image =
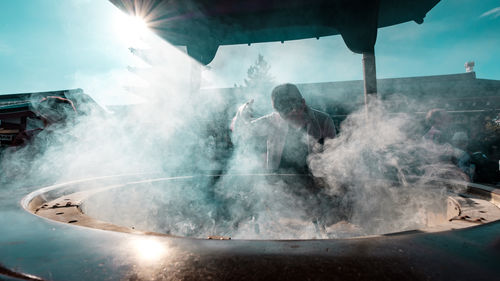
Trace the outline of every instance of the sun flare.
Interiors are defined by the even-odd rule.
[[[148,238],[140,238],[142,239],[137,239],[132,242],[133,247],[137,256],[139,260],[146,262],[151,262],[156,261],[163,258],[168,252],[166,246],[162,243],[156,240]]]
[[[121,13],[118,13],[114,16],[113,21],[114,32],[118,39],[128,46],[135,46],[139,44],[145,37],[151,33],[151,32],[146,22],[143,18],[136,16],[132,16]]]

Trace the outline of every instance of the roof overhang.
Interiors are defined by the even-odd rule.
[[[143,18],[151,29],[164,39],[174,45],[186,46],[189,54],[203,64],[211,63],[219,45],[247,44],[264,42],[283,41],[312,38],[341,34],[349,49],[357,53],[373,52],[378,27],[384,27],[411,21],[422,23],[425,16],[440,0],[292,0],[288,1],[272,0],[242,0],[238,1],[220,0],[109,0],[117,7],[129,14]]]

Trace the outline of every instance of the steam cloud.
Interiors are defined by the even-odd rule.
[[[84,206],[85,212],[98,218],[141,229],[195,237],[205,237],[211,235],[226,235],[235,238],[281,239],[346,237],[358,235],[390,232],[424,226],[427,211],[441,212],[446,199],[446,189],[423,181],[422,177],[455,173],[454,169],[443,164],[436,165],[449,149],[425,142],[414,132],[416,120],[408,114],[389,114],[380,101],[372,102],[369,118],[361,111],[354,112],[342,124],[338,138],[326,142],[323,152],[309,156],[308,162],[317,182],[298,177],[233,176],[232,173],[261,171],[262,152],[257,143],[236,143],[230,158],[224,154],[232,151],[216,138],[224,138],[235,107],[248,98],[229,97],[222,92],[212,91],[193,92],[190,88],[189,73],[194,62],[173,48],[157,41],[150,51],[158,61],[147,60],[152,68],[137,70],[149,87],[129,87],[129,91],[145,101],[122,113],[106,114],[91,110],[67,125],[45,130],[36,137],[32,143],[21,148],[10,148],[2,153],[0,184],[11,187],[28,186],[34,187],[79,178],[104,175],[143,172],[161,172],[167,175],[190,175],[204,173],[208,170],[225,170],[228,174],[215,181],[207,177],[185,183],[178,182],[147,184],[105,192],[89,199]],[[107,91],[122,91],[124,85],[115,85]]]

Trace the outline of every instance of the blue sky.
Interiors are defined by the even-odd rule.
[[[127,49],[132,44],[127,37],[127,31],[120,27],[121,12],[106,0],[0,0],[0,94],[54,90],[81,87],[91,94],[87,88],[106,87],[108,83],[117,83],[114,73],[125,70],[133,58]],[[378,78],[449,74],[465,72],[464,63],[470,60],[475,61],[477,77],[488,79],[500,79],[500,0],[443,0],[429,12],[422,25],[411,22],[379,30],[376,48]],[[248,68],[260,52],[270,64],[272,73],[278,82],[317,82],[362,79],[361,55],[351,53],[345,46],[340,36],[332,36],[319,39],[260,44],[221,47],[205,76],[204,87],[223,87],[242,82]],[[113,103],[111,98],[100,95],[95,98],[105,103]]]

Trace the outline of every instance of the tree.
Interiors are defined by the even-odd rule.
[[[244,79],[244,85],[239,85],[235,84],[236,87],[243,87],[247,88],[252,91],[253,90],[267,90],[271,88],[274,84],[274,77],[270,73],[270,69],[271,67],[261,54],[259,54],[257,59],[254,64],[249,67],[247,71],[247,78]]]

